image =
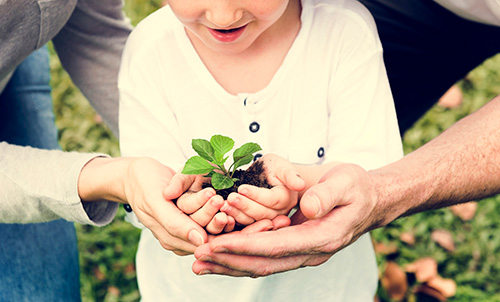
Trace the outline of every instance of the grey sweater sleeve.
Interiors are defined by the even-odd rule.
[[[109,223],[115,216],[118,204],[113,202],[102,202],[82,203],[79,197],[77,185],[80,172],[84,165],[93,158],[107,155],[64,152],[57,150],[43,150],[12,145],[2,142],[0,146],[0,223],[27,223],[48,221],[60,218],[84,224],[103,225]]]
[[[123,48],[132,28],[129,21],[124,15],[122,0],[78,0],[76,7],[67,23],[53,40],[54,45],[63,66],[72,79],[92,105],[101,116],[116,136],[118,136],[118,96],[117,79]]]

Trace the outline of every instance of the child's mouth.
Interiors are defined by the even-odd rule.
[[[212,34],[215,39],[221,42],[226,42],[224,43],[232,42],[239,38],[244,31],[246,27],[246,25],[237,28],[225,29],[218,29],[208,28],[210,33]]]

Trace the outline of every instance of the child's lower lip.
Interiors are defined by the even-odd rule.
[[[246,25],[238,28],[225,31],[226,30],[218,30],[210,28],[208,28],[210,33],[212,34],[215,39],[221,42],[232,42],[239,38],[242,34],[244,31],[246,27]]]

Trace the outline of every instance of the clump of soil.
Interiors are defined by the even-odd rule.
[[[220,190],[216,190],[216,193],[221,196],[226,200],[229,194],[233,192],[237,192],[239,186],[243,184],[247,184],[259,187],[267,188],[271,188],[272,186],[268,184],[267,179],[265,174],[265,170],[262,161],[257,160],[246,170],[237,169],[232,177],[238,179],[235,183],[233,187],[225,189]],[[211,187],[211,183],[205,183],[202,188]]]

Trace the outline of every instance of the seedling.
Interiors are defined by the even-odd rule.
[[[251,162],[253,158],[253,153],[262,150],[258,144],[254,143],[247,143],[234,151],[233,156],[233,162],[227,170],[225,167],[225,163],[229,157],[224,155],[233,149],[234,145],[233,139],[220,135],[214,135],[209,141],[202,139],[192,139],[192,146],[199,156],[194,156],[188,159],[182,171],[183,174],[194,175],[201,175],[206,174],[205,176],[211,178],[212,187],[217,190],[221,190],[231,188],[238,179],[233,177],[235,171],[240,167]]]

